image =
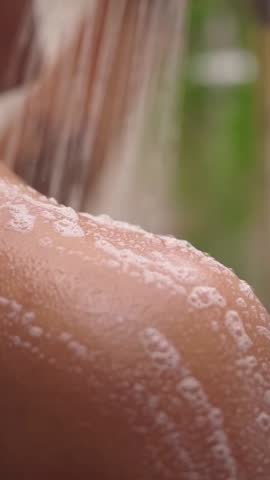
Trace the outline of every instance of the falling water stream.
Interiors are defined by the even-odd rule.
[[[6,105],[13,101],[12,112],[2,126],[5,161],[32,186],[65,204],[95,213],[106,213],[120,219],[137,223],[154,231],[171,231],[175,220],[172,206],[173,188],[178,151],[177,103],[179,84],[179,72],[182,57],[185,0],[117,0],[117,9],[114,0],[57,0],[35,0],[25,13],[8,71],[11,84],[17,74],[16,67],[24,59],[23,87],[15,93],[6,95]],[[33,32],[29,26],[30,16],[35,19],[35,38],[29,39]]]

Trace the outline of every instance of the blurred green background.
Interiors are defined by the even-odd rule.
[[[263,35],[268,32],[268,23],[261,23],[251,2],[220,0],[191,0],[188,7],[187,32],[187,40],[184,82],[181,92],[180,108],[182,127],[181,158],[178,175],[178,200],[184,213],[180,236],[184,236],[198,247],[214,256],[252,284],[259,295],[269,306],[270,258],[268,254],[268,235],[264,207],[265,197],[262,190],[268,187],[264,172],[265,166],[264,137],[263,132],[269,128],[263,111],[266,100],[261,83],[268,78],[263,79],[263,67],[267,68],[267,55],[263,55]],[[268,203],[268,212],[270,218],[270,203]]]

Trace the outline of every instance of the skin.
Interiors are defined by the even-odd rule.
[[[153,480],[266,480],[270,473],[269,456],[270,406],[269,343],[270,333],[269,316],[250,289],[229,270],[183,242],[157,236],[103,219],[76,215],[31,190],[1,166],[0,195],[0,320],[1,324],[0,345],[0,456],[0,471],[5,479],[35,478],[44,479]]]
[[[269,455],[270,408],[269,341],[270,335],[269,316],[250,289],[229,270],[182,242],[160,237],[103,219],[75,215],[31,190],[0,163],[0,387],[0,473],[5,480],[27,478],[49,479],[140,480],[265,480],[270,476]],[[15,170],[28,178],[26,167],[36,155],[35,142],[38,136],[32,125],[49,124],[48,139],[59,131],[59,118],[46,100],[58,98],[57,79],[66,63],[66,55],[49,72],[41,72],[41,78],[29,98],[26,110],[7,132],[7,139],[19,128],[24,142],[19,142],[20,156]],[[46,185],[39,182],[48,167],[47,147],[33,183],[46,194]],[[97,153],[108,127],[105,113],[96,147]],[[68,57],[76,62],[81,39],[80,33]],[[25,131],[20,129],[31,112],[31,119]],[[97,157],[96,165],[100,165],[103,149]],[[110,95],[119,83],[112,81]],[[91,96],[91,80],[87,96]]]

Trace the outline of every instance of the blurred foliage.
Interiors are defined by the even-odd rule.
[[[253,260],[250,255],[250,246],[255,213],[258,184],[257,179],[257,85],[254,79],[221,84],[195,82],[192,76],[192,66],[197,55],[204,53],[217,55],[226,52],[240,51],[254,53],[254,24],[251,12],[247,7],[247,3],[241,1],[191,0],[189,10],[189,26],[184,86],[181,104],[182,126],[182,143],[181,160],[179,164],[179,202],[183,212],[182,230],[179,235],[187,238],[198,247],[214,256],[252,283],[256,283],[253,267]]]

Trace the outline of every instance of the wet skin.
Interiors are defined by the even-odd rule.
[[[270,473],[269,459],[270,403],[269,345],[270,328],[268,315],[249,287],[230,271],[184,242],[152,235],[135,228],[106,219],[80,215],[45,198],[23,185],[2,166],[0,185],[0,326],[0,422],[0,471],[4,479],[22,479],[22,473],[30,478],[57,479],[91,478],[101,480],[266,480]]]

